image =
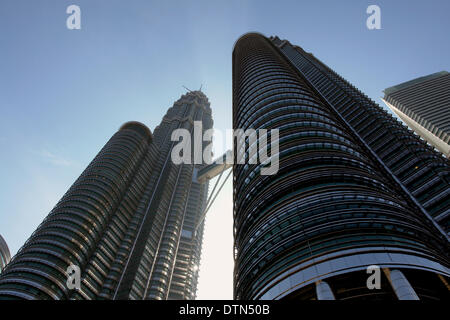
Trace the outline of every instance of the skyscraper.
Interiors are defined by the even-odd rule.
[[[195,171],[202,168],[202,164],[174,164],[171,160],[171,152],[176,142],[170,138],[175,129],[183,128],[193,133],[194,121],[201,121],[204,130],[212,127],[211,109],[207,97],[200,91],[193,91],[184,95],[168,110],[161,123],[152,134],[146,126],[137,122],[128,122],[112,137],[22,247],[0,277],[0,299],[16,298],[31,299],[190,299],[195,298],[203,229],[203,224],[194,232],[205,205],[209,182],[200,183],[195,180]],[[68,279],[67,268],[71,265],[79,267],[81,284],[79,289],[70,290],[66,284]]]
[[[443,71],[422,77],[388,88],[384,90],[385,95],[383,99],[384,103],[412,129],[425,140],[436,148],[448,158],[450,157],[450,73]]]
[[[234,209],[235,257],[234,294],[237,299],[427,299],[438,299],[448,295],[450,270],[448,233],[450,165],[447,161],[355,88],[312,55],[302,49],[276,37],[269,39],[259,34],[250,33],[243,36],[236,42],[233,52],[233,129],[279,129],[279,172],[274,175],[260,175],[261,165],[256,164],[234,165]],[[368,277],[367,268],[373,264],[380,268],[380,289],[369,289],[366,283]]]
[[[0,273],[1,273],[3,269],[10,260],[10,252],[6,242],[0,234]]]

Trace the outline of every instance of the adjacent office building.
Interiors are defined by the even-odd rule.
[[[260,175],[262,164],[234,164],[234,223],[235,249],[234,295],[236,299],[289,299],[296,300],[325,299],[350,300],[441,299],[449,297],[450,261],[449,257],[450,167],[449,162],[348,82],[312,55],[301,48],[277,37],[268,38],[256,33],[249,33],[238,39],[233,51],[233,129],[279,129],[279,172],[274,175]],[[373,265],[380,267],[380,288],[369,289],[367,268]],[[247,150],[254,154],[256,143]],[[236,150],[244,146],[236,142]]]
[[[9,262],[11,258],[10,256],[10,252],[6,242],[0,234],[0,274],[4,268]]]
[[[152,134],[146,126],[137,122],[127,122],[112,137],[22,247],[0,276],[0,299],[191,299],[195,298],[203,230],[203,224],[199,222],[205,206],[209,182],[199,183],[195,178],[195,172],[202,168],[202,164],[174,164],[171,160],[171,152],[176,142],[170,138],[174,129],[183,128],[193,133],[194,121],[201,121],[204,130],[212,127],[211,109],[207,97],[200,91],[193,91],[184,95],[168,110],[161,123]],[[80,289],[69,290],[67,285],[68,275],[66,271],[71,264],[80,268]]]
[[[425,140],[441,152],[448,158],[450,157],[450,74],[446,71],[436,73],[422,77],[388,88],[384,90],[385,95],[383,99],[384,103],[414,131]]]

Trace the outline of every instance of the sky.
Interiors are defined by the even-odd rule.
[[[313,54],[381,105],[382,90],[393,85],[438,71],[449,70],[450,0],[410,1],[349,0],[345,1],[296,1],[136,0],[0,0],[0,233],[8,243],[12,254],[17,251],[107,141],[124,122],[132,120],[143,122],[152,130],[158,125],[166,111],[185,91],[182,85],[194,90],[201,87],[211,102],[215,129],[230,130],[232,115],[231,54],[235,41],[244,33],[256,31],[268,36],[277,35]],[[232,299],[233,272],[232,203],[232,185],[229,180],[207,215],[197,299]],[[369,30],[366,26],[367,6],[377,4],[381,10],[381,30]],[[81,30],[68,30],[66,8],[73,3],[81,8]]]

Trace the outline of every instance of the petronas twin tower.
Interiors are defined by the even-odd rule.
[[[279,172],[273,176],[261,176],[257,166],[234,166],[235,251],[236,255],[235,280],[235,299],[331,299],[344,300],[441,299],[449,296],[449,249],[448,234],[450,230],[450,163],[359,91],[312,55],[302,49],[276,37],[268,39],[258,34],[248,34],[238,39],[233,52],[233,126],[245,129],[254,127],[279,130]],[[368,269],[380,271],[380,287],[372,289],[367,286]]]
[[[302,49],[276,37],[268,38],[251,32],[238,39],[233,52],[233,129],[279,129],[279,171],[273,175],[260,175],[261,164],[234,164],[234,246],[235,258],[234,299],[345,300],[437,300],[449,297],[450,163],[330,68]],[[195,299],[203,230],[202,216],[205,212],[208,193],[208,181],[197,181],[197,173],[206,165],[185,163],[176,165],[170,160],[174,144],[170,136],[175,129],[186,129],[192,133],[195,121],[201,121],[203,130],[212,129],[213,123],[208,98],[200,91],[187,93],[171,107],[153,134],[140,122],[128,122],[113,136],[0,274],[0,299]],[[67,269],[70,265],[79,268],[79,288],[69,288]],[[380,285],[374,289],[367,285],[368,270],[380,270]]]
[[[174,143],[171,139],[172,131],[179,128],[192,130],[194,121],[201,121],[205,130],[212,127],[211,109],[207,98],[201,91],[186,93],[168,111],[161,123],[152,134],[146,126],[137,122],[126,122],[107,143],[3,271],[0,278],[0,299],[16,298],[29,299],[195,299],[202,238],[203,224],[196,228],[206,203],[208,182],[199,183],[193,178],[194,170],[201,169],[201,165],[188,164],[174,165],[171,160],[171,153]],[[66,271],[69,266],[77,266],[80,271],[80,289],[68,289]]]

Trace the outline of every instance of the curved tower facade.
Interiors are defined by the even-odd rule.
[[[125,237],[131,226],[131,219],[137,208],[149,178],[151,167],[143,163],[154,161],[155,152],[150,152],[151,133],[144,125],[137,123],[128,123],[123,126],[108,142],[26,242],[0,277],[0,298],[49,299],[67,299],[74,295],[79,295],[88,298],[93,298],[97,295],[100,285],[108,283],[115,263],[121,265],[121,249],[127,245]],[[78,266],[82,271],[82,288],[78,294],[70,290],[65,286],[68,278],[66,271],[70,265]]]
[[[277,37],[272,37],[271,41],[291,64],[298,73],[307,79],[310,84],[316,91],[331,107],[335,109],[346,123],[350,126],[363,142],[379,163],[397,183],[414,201],[424,214],[432,218],[449,237],[450,235],[450,182],[450,161],[434,150],[431,146],[421,139],[399,121],[395,119],[382,108],[325,64],[316,58],[313,54],[305,52],[303,49]],[[440,92],[434,92],[436,100],[440,100]]]
[[[200,219],[208,191],[208,183],[199,183],[193,178],[195,169],[203,164],[174,164],[171,159],[171,152],[175,144],[170,138],[175,129],[185,128],[191,134],[196,120],[202,123],[204,131],[212,127],[211,109],[207,98],[201,91],[187,93],[169,109],[160,126],[155,129],[153,135],[145,125],[137,122],[128,122],[112,137],[27,241],[0,275],[0,299],[191,299],[195,297],[200,256],[203,226],[194,234],[194,229]],[[67,285],[69,265],[79,268],[80,288],[72,288]]]
[[[10,256],[10,252],[6,242],[0,234],[0,273],[1,273],[3,269],[9,262],[11,258]]]
[[[415,79],[390,87],[384,90],[385,95],[382,101],[416,133],[441,152],[448,158],[450,158],[450,94],[450,73],[446,71],[442,71],[436,73]]]
[[[158,151],[158,159],[155,170],[159,173],[150,184],[159,186],[154,193],[146,193],[151,200],[148,211],[153,212],[153,223],[151,229],[141,231],[140,236],[133,244],[135,250],[126,261],[126,266],[121,273],[122,281],[114,294],[116,298],[147,299],[194,299],[196,295],[196,290],[203,232],[203,224],[194,232],[207,201],[208,183],[197,183],[195,175],[195,171],[203,167],[203,164],[195,164],[193,160],[195,153],[195,144],[191,144],[191,162],[175,165],[171,158],[174,147],[181,142],[173,141],[171,137],[174,130],[181,129],[186,130],[194,141],[195,122],[203,127],[197,133],[203,134],[203,130],[211,129],[213,124],[210,105],[206,96],[200,90],[184,94],[167,112],[159,126],[155,128],[153,145]]]
[[[274,175],[261,175],[259,164],[234,165],[235,299],[396,299],[436,298],[448,293],[446,285],[449,276],[448,241],[441,229],[382,164],[367,144],[333,106],[312,86],[309,79],[301,75],[275,45],[262,35],[252,33],[243,36],[237,41],[233,53],[233,129],[279,129],[279,172]],[[367,266],[379,265],[382,275],[381,289],[371,290],[366,286]]]

